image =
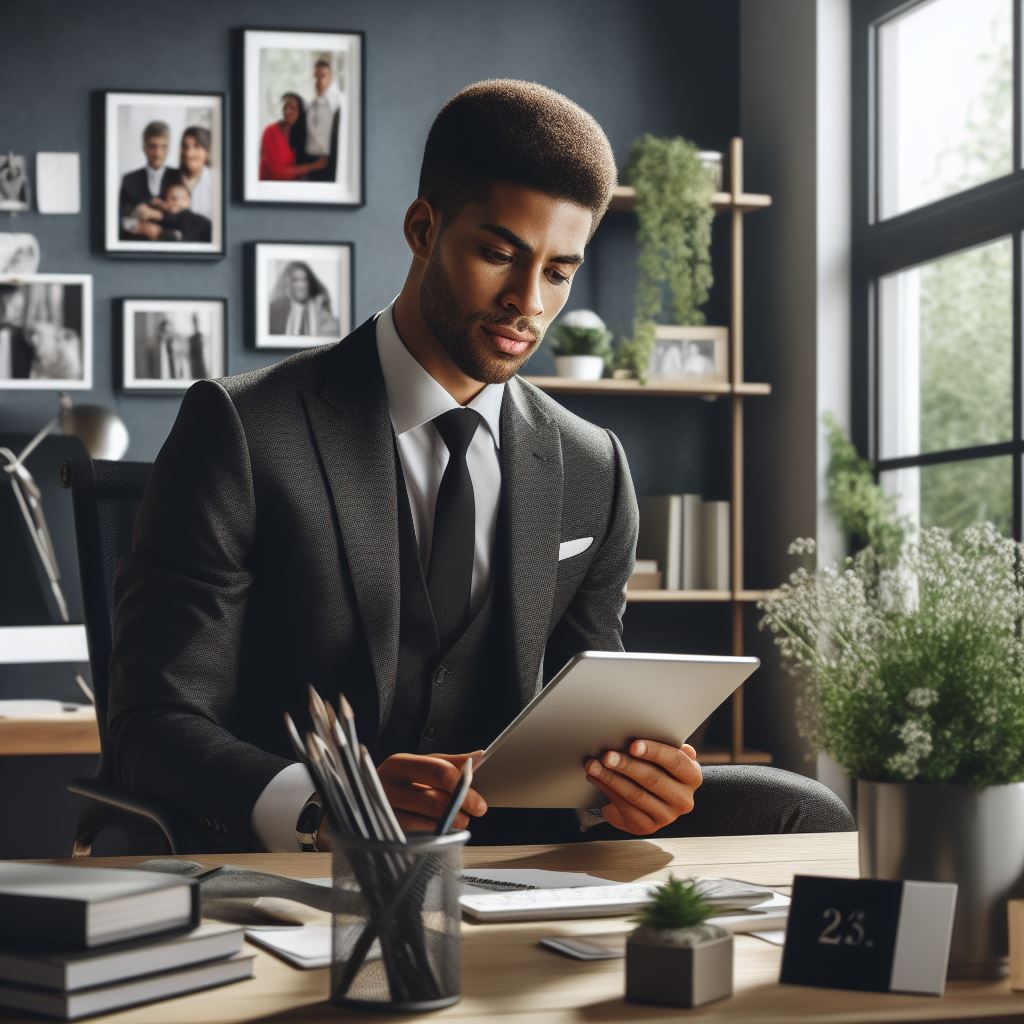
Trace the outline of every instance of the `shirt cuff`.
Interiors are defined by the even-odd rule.
[[[581,832],[586,831],[598,825],[607,823],[599,807],[595,809],[576,809],[576,814],[578,819]]]
[[[295,832],[300,812],[305,804],[316,791],[305,765],[296,762],[281,770],[266,786],[255,803],[251,816],[251,825],[256,838],[267,852],[295,852],[299,849]]]

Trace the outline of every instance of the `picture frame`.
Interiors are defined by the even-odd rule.
[[[85,274],[28,274],[0,277],[0,390],[90,390],[93,385],[92,276]]]
[[[252,244],[252,305],[255,345],[256,349],[299,349],[334,343],[351,334],[353,323],[354,266],[354,247],[352,243],[258,242]]]
[[[357,207],[365,204],[365,33],[361,31],[240,28],[242,103],[242,200],[248,203],[298,203]]]
[[[183,392],[198,380],[222,377],[227,374],[228,350],[227,301],[221,297],[127,297],[115,299],[115,322],[120,327],[121,389],[132,392],[167,393]]]
[[[25,156],[9,152],[0,154],[0,211],[13,213],[28,211],[31,207],[31,187],[28,174],[28,164]]]
[[[648,367],[648,378],[659,380],[688,380],[714,382],[724,382],[728,380],[728,350],[729,332],[726,326],[712,326],[656,325],[655,344]]]
[[[224,92],[184,93],[162,91],[103,92],[103,249],[108,256],[218,259],[224,257],[226,192],[225,97]]]

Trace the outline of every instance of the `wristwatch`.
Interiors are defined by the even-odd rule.
[[[318,797],[315,793],[304,805],[297,819],[295,831],[297,844],[302,852],[317,852],[317,845],[323,813]]]

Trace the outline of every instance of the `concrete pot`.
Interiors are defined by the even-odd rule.
[[[733,935],[716,926],[703,925],[693,928],[676,930],[639,928],[630,935],[626,944],[626,996],[627,1001],[692,1008],[731,996],[733,992]]]
[[[605,363],[603,357],[588,355],[578,355],[574,356],[555,356],[556,374],[561,377],[583,380],[599,380],[603,375]]]
[[[916,783],[878,783],[858,781],[857,810],[861,877],[957,883],[958,889],[948,972],[949,979],[982,979],[1004,977],[1008,970],[1007,900],[1024,896],[1024,783],[975,788],[963,785]]]

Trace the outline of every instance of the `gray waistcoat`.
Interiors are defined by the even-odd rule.
[[[390,718],[382,726],[376,752],[377,760],[397,751],[460,753],[486,747],[518,710],[518,692],[512,676],[511,628],[503,611],[507,587],[502,538],[497,537],[492,562],[491,585],[485,600],[465,630],[448,651],[440,650],[423,569],[418,550],[404,477],[396,450],[396,470],[398,486],[400,569],[400,629],[395,698]]]

